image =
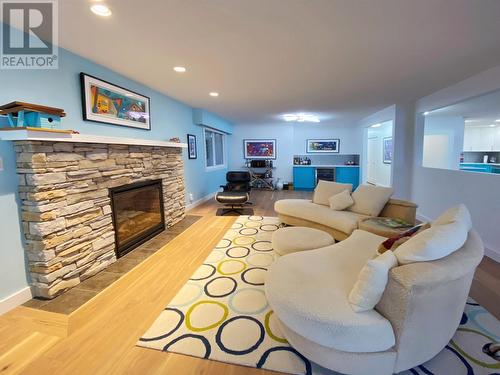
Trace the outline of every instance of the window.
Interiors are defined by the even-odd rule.
[[[204,129],[205,143],[206,167],[208,169],[219,169],[225,167],[225,135],[222,133],[214,130],[208,129]]]

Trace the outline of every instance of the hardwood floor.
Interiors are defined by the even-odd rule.
[[[266,371],[137,347],[135,343],[210,252],[234,221],[235,217],[213,217],[219,205],[214,201],[209,201],[191,210],[188,214],[204,216],[161,249],[138,265],[119,286],[108,291],[78,318],[86,321],[84,327],[62,338],[56,327],[46,326],[42,333],[35,331],[20,318],[23,314],[23,309],[32,310],[25,307],[20,307],[0,317],[0,373],[19,374],[209,374],[236,375],[271,374]],[[471,293],[476,300],[499,317],[500,265],[485,257],[476,274]],[[251,198],[255,215],[275,216],[273,205],[276,200],[286,198],[308,198],[312,193],[292,191],[273,192],[269,191],[254,191]]]

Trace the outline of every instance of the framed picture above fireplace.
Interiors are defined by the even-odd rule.
[[[276,139],[243,139],[244,147],[244,159],[276,159]]]
[[[84,73],[80,73],[83,117],[84,120],[142,129],[151,131],[150,98],[122,87],[121,87]]]

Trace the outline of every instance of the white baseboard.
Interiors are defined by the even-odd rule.
[[[32,297],[31,287],[26,287],[1,300],[0,301],[0,315],[1,315],[22,304],[33,298]]]
[[[499,263],[500,263],[500,250],[496,250],[487,244],[484,244],[485,247],[484,252],[485,256],[489,257],[490,258]],[[429,222],[433,220],[421,214],[417,214],[417,219],[424,222]]]
[[[216,194],[218,192],[213,192],[187,205],[186,206],[186,211],[190,210],[213,198]]]

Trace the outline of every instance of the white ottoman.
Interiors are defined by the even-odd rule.
[[[272,246],[275,252],[280,256],[295,252],[320,248],[334,244],[335,242],[331,235],[323,231],[316,229],[305,227],[285,227],[274,232],[272,236]]]

